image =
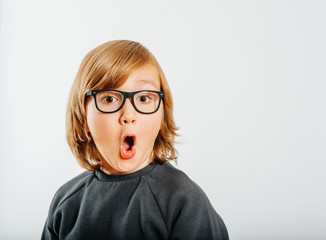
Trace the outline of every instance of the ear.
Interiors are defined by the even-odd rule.
[[[87,133],[90,133],[90,130],[88,126],[87,122],[84,124],[86,125],[86,129]]]
[[[162,131],[164,129],[165,123],[166,119],[165,121],[165,112],[163,107],[163,109],[161,119],[160,131]]]
[[[85,103],[85,118],[84,122],[85,120],[86,129],[87,133],[91,133],[90,132],[87,121],[87,109],[88,111],[87,107],[89,100],[89,98],[86,98]]]

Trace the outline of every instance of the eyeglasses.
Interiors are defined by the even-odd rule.
[[[96,107],[98,111],[105,113],[113,113],[119,111],[123,106],[127,98],[130,98],[133,106],[138,112],[145,114],[150,114],[154,113],[159,109],[161,101],[164,97],[164,92],[155,91],[149,90],[144,90],[132,92],[125,92],[117,90],[112,90],[92,90],[87,92],[85,96],[93,96],[94,98]]]

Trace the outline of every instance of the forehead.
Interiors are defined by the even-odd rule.
[[[125,90],[128,89],[139,90],[143,89],[152,90],[160,90],[160,86],[161,86],[159,73],[157,68],[150,64],[139,68],[132,72],[126,80],[124,84],[117,89],[121,90]]]

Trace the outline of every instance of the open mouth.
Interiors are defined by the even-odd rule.
[[[125,138],[123,143],[124,147],[127,151],[130,151],[131,150],[133,145],[134,145],[134,141],[133,137],[129,136]]]
[[[121,142],[120,153],[122,158],[129,159],[133,157],[136,153],[136,147],[135,140],[136,140],[135,136],[125,136],[123,139],[122,144]]]

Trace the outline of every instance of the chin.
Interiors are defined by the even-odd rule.
[[[119,160],[118,169],[115,170],[119,171],[122,174],[130,173],[136,171],[140,167],[141,163],[134,158],[130,158],[132,159],[123,159]]]
[[[125,159],[120,156],[114,161],[109,161],[103,160],[106,162],[103,166],[104,172],[107,174],[118,175],[131,173],[141,169],[142,168],[146,166],[145,162],[140,160],[137,156],[136,154],[135,156],[129,159]],[[107,158],[110,159],[110,157]]]

